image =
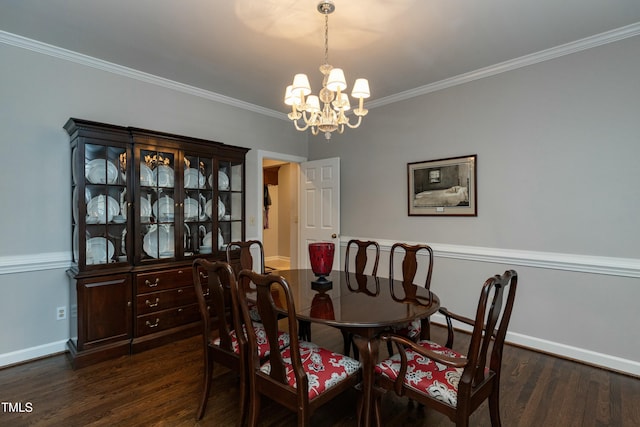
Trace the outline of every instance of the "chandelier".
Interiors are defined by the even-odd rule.
[[[328,62],[328,16],[336,9],[332,0],[321,0],[316,9],[325,16],[324,51],[324,64],[318,67],[323,76],[322,88],[317,95],[312,95],[308,78],[306,74],[296,74],[291,85],[287,86],[285,94],[284,103],[292,107],[287,117],[294,122],[295,128],[299,131],[310,129],[313,135],[323,132],[326,139],[330,139],[333,131],[343,134],[346,125],[350,128],[356,128],[360,126],[362,119],[369,111],[363,107],[365,98],[370,96],[369,85],[367,79],[361,78],[356,79],[350,96],[359,99],[359,106],[352,111],[357,118],[357,122],[353,125],[345,114],[351,108],[348,95],[344,91],[347,85],[343,70],[339,68],[333,68]]]

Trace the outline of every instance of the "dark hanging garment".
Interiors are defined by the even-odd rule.
[[[269,221],[268,216],[270,205],[272,204],[271,199],[269,194],[268,185],[264,185],[264,215],[263,228],[268,230],[269,226]]]

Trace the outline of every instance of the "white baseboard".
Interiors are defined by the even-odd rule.
[[[66,346],[67,340],[64,340],[19,350],[3,354],[0,354],[0,368],[18,363],[22,363],[31,360],[48,356],[67,351]]]
[[[282,262],[286,263],[290,263],[290,259],[289,257],[279,256],[273,256],[269,257],[265,257],[265,263],[269,263],[270,262],[275,263]]]
[[[575,360],[586,364],[595,366],[640,377],[640,362],[621,358],[563,344],[516,333],[507,332],[506,342],[519,346],[561,357],[566,359]],[[437,313],[431,316],[432,323],[444,326],[446,326],[446,321],[443,315]],[[471,327],[464,325],[454,324],[455,327],[471,333]]]

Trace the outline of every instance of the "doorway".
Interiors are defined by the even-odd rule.
[[[288,269],[297,266],[298,238],[298,197],[299,163],[264,157],[262,161],[263,192],[262,238],[265,254],[265,264],[267,272],[276,269]]]

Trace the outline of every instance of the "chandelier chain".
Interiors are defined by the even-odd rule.
[[[328,14],[325,14],[325,47],[324,52],[325,60],[325,64],[328,64],[328,18]]]

